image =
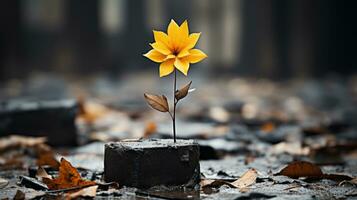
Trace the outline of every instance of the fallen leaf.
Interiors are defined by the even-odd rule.
[[[52,190],[63,189],[82,186],[84,187],[87,186],[91,186],[97,184],[93,181],[83,180],[76,168],[73,167],[68,161],[63,158],[62,157],[60,164],[59,170],[59,174],[58,178],[54,179],[47,178],[43,177],[43,181],[48,187],[48,188]]]
[[[0,152],[5,151],[12,148],[21,148],[34,147],[41,144],[43,144],[48,140],[44,137],[29,137],[23,136],[14,135],[0,139]]]
[[[294,179],[302,177],[310,178],[315,179],[327,179],[339,182],[346,180],[351,180],[354,178],[352,177],[347,175],[341,174],[324,174],[320,168],[320,167],[312,163],[304,161],[297,161],[289,164],[278,173],[275,175],[282,175],[287,176]]]
[[[36,173],[36,178],[40,180],[41,182],[43,179],[44,178],[52,179],[52,177],[41,167],[39,167]]]
[[[42,166],[46,165],[50,166],[54,169],[58,169],[59,167],[59,163],[55,158],[54,154],[52,152],[48,152],[44,154],[40,154],[38,160],[37,159],[37,164],[38,166]]]
[[[339,187],[340,186],[347,184],[354,185],[352,186],[357,186],[357,178],[353,178],[352,180],[346,180],[339,183]]]
[[[157,110],[161,112],[169,112],[169,107],[167,99],[163,94],[162,96],[149,94],[145,93],[144,96],[147,102],[152,108]]]
[[[182,99],[187,96],[188,93],[191,85],[192,83],[192,81],[190,81],[190,82],[180,89],[175,91],[175,96],[176,100],[178,100]]]
[[[309,162],[303,161],[297,161],[289,164],[278,173],[276,174],[278,175],[282,175],[287,176],[291,178],[298,178],[302,177],[315,178],[320,178],[324,175],[323,174],[320,168],[316,165]]]
[[[23,159],[23,155],[17,155],[10,158],[0,158],[0,170],[4,170],[17,169],[22,169],[24,167],[24,163],[22,159]]]
[[[79,114],[77,117],[82,120],[89,123],[92,123],[97,120],[97,119],[102,117],[110,112],[110,109],[103,105],[98,103],[92,102],[86,102],[83,98],[79,98],[78,100],[79,104]]]
[[[215,181],[216,180],[208,179],[202,179],[200,182],[201,189],[203,187],[205,187],[209,185]]]
[[[348,181],[352,180],[353,178],[347,175],[341,174],[323,174],[322,178],[332,180],[337,182]]]
[[[47,194],[43,191],[36,190],[29,188],[27,188],[26,191],[25,195],[25,199],[29,200],[42,199],[48,199],[44,196]]]
[[[308,147],[303,147],[301,143],[299,142],[280,142],[280,143],[273,145],[271,149],[271,153],[278,155],[283,153],[287,153],[293,155],[308,155],[310,152],[310,148]]]
[[[276,127],[274,123],[270,122],[268,122],[264,124],[261,126],[261,131],[265,132],[266,133],[270,133],[275,130]]]
[[[66,197],[67,200],[79,198],[77,197],[87,197],[94,198],[96,196],[96,192],[98,187],[97,185],[93,186],[92,186],[84,188],[76,192],[68,194]]]
[[[15,196],[14,195],[13,200],[24,200],[25,198],[25,192],[24,194],[21,190],[17,190]]]
[[[144,132],[144,133],[143,137],[146,138],[152,135],[157,132],[157,127],[156,123],[152,122],[148,122],[146,125]]]
[[[236,187],[229,182],[222,180],[206,179],[202,179],[204,180],[201,180],[200,184],[201,188],[210,187],[218,188],[219,187],[223,185],[227,185],[233,188]]]
[[[244,188],[245,188],[255,183],[258,175],[257,171],[254,169],[249,169],[248,171],[243,174],[240,178],[233,182],[231,184],[237,188],[241,189]]]
[[[42,145],[37,146],[36,151],[37,149],[37,165],[40,166],[47,165],[57,170],[58,169],[60,164],[59,163],[55,157],[55,155],[51,148],[48,146],[44,144],[40,144]]]
[[[1,178],[0,179],[0,189],[2,189],[6,187],[9,183],[9,181],[5,179]]]
[[[253,184],[257,182],[256,181],[258,174],[256,170],[254,169],[249,169],[248,171],[243,174],[240,178],[233,182],[223,181],[225,180],[209,179],[205,179],[201,180],[200,184],[201,188],[210,187],[215,187],[215,188],[219,187],[223,185],[227,185],[232,188],[238,188],[243,191],[242,189],[244,189]]]

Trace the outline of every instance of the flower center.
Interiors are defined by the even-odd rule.
[[[172,52],[172,53],[174,56],[178,56],[179,52],[178,48],[174,48]]]

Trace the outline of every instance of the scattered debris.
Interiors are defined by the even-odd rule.
[[[48,190],[48,189],[47,185],[42,182],[38,180],[37,179],[22,175],[23,176],[19,176],[19,182],[18,184],[25,187],[30,188],[37,190]]]
[[[74,104],[64,106],[63,101],[51,101],[53,105],[40,105],[42,101],[25,101],[24,110],[19,103],[0,103],[0,132],[9,128],[8,119],[22,120],[18,126],[24,130],[2,134],[0,140],[0,199],[14,199],[16,192],[19,199],[112,198],[133,199],[137,198],[180,199],[267,199],[276,197],[282,199],[347,199],[356,197],[357,155],[356,121],[357,111],[355,104],[357,79],[348,84],[329,80],[321,81],[287,82],[283,84],[267,81],[236,78],[229,80],[214,80],[216,84],[208,84],[203,80],[196,83],[210,86],[199,91],[186,107],[179,107],[178,136],[187,139],[196,139],[200,146],[201,188],[195,187],[194,191],[182,190],[178,191],[168,187],[158,187],[144,190],[126,186],[122,183],[104,182],[104,144],[113,141],[138,141],[137,138],[153,138],[172,139],[171,122],[167,116],[153,115],[145,104],[144,98],[136,95],[143,93],[132,89],[132,85],[138,84],[138,79],[127,78],[110,89],[111,82],[105,83],[106,94],[102,95],[102,89],[89,88],[92,96],[85,100],[79,100],[79,106]],[[63,156],[70,162],[65,165],[57,160]],[[26,119],[16,114],[14,109],[25,115]],[[80,144],[82,146],[68,147],[62,145]],[[13,120],[10,128],[17,128]],[[5,94],[1,84],[0,95]],[[45,131],[34,132],[35,127]],[[259,176],[252,170],[259,171]],[[99,85],[95,83],[85,86]],[[21,134],[7,136],[12,133]],[[16,106],[11,109],[10,104]],[[32,135],[41,137],[28,137]]]

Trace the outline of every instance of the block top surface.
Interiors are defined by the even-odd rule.
[[[163,148],[172,147],[170,148],[189,146],[194,146],[199,144],[194,140],[188,139],[190,140],[178,139],[175,144],[173,140],[174,139],[149,139],[145,140],[135,140],[131,141],[129,140],[117,142],[111,142],[106,144],[106,147],[117,148],[137,149],[154,148]]]

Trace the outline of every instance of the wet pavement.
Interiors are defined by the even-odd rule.
[[[95,199],[187,199],[357,199],[356,180],[357,168],[357,78],[329,78],[318,80],[292,80],[281,82],[276,82],[263,79],[248,79],[232,77],[203,79],[194,74],[192,78],[195,91],[179,104],[177,130],[179,138],[196,140],[200,146],[200,158],[201,180],[218,180],[230,183],[238,179],[248,170],[254,168],[258,173],[255,183],[243,189],[233,188],[229,184],[209,185],[197,190],[173,190],[167,187],[157,187],[146,190],[124,187],[98,190]],[[76,140],[79,146],[51,146],[56,158],[64,157],[88,179],[99,181],[103,181],[104,143],[126,139],[149,138],[171,138],[171,122],[169,116],[150,109],[144,101],[143,93],[147,91],[154,93],[164,93],[171,97],[171,79],[155,80],[146,74],[139,74],[135,76],[129,75],[119,81],[100,77],[82,82],[41,75],[32,78],[23,83],[12,81],[0,87],[0,98],[11,102],[17,99],[44,100],[77,99],[80,107],[75,121],[77,130]],[[29,176],[29,166],[36,166],[37,155],[29,148],[17,147],[13,149],[2,149],[0,141],[0,178],[10,181],[4,187],[0,180],[0,199],[14,197],[17,191],[21,190],[27,198],[50,199],[57,195],[43,191],[31,189],[28,185],[18,185],[20,175]],[[316,164],[326,174],[346,175],[355,179],[338,181],[327,179],[310,180],[306,178],[292,178],[276,174],[292,161],[306,161]],[[17,165],[6,163],[15,155],[20,156]],[[52,119],[43,119],[43,123],[48,123]],[[51,133],[43,134],[59,134],[58,130]],[[179,84],[186,82],[181,78]]]

